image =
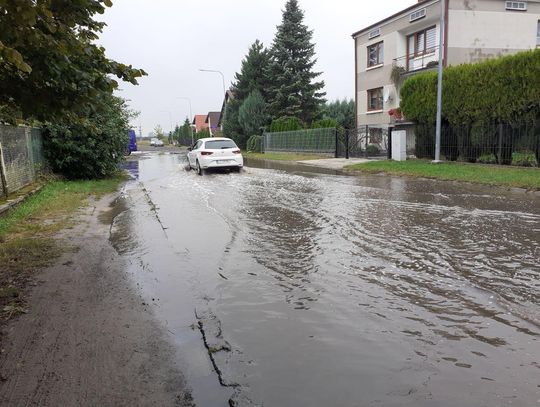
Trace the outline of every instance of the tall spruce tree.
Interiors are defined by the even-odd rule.
[[[303,24],[304,13],[299,7],[297,0],[288,0],[283,13],[282,23],[278,27],[270,52],[270,62],[266,71],[266,76],[270,82],[266,92],[270,112],[274,118],[289,116],[297,117],[306,123],[311,123],[320,114],[320,107],[324,100],[324,81],[314,81],[321,73],[312,71],[316,62],[315,53],[315,46],[312,42],[313,31]]]
[[[252,134],[244,134],[243,128],[239,122],[239,110],[243,103],[253,91],[259,91],[264,99],[266,94],[267,82],[264,74],[269,62],[269,52],[258,39],[250,47],[246,56],[242,61],[240,72],[236,73],[234,82],[231,89],[234,96],[227,104],[224,125],[224,135],[234,140],[240,147],[244,148],[246,139]]]

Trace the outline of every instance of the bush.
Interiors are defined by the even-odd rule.
[[[338,127],[338,124],[336,120],[332,119],[320,119],[322,120],[314,121],[311,125],[311,129],[326,128],[334,128]]]
[[[109,95],[102,95],[102,99],[91,109],[86,112],[82,112],[85,116],[67,115],[53,124],[49,123],[43,126],[44,144],[44,153],[53,171],[62,175],[69,179],[90,179],[103,178],[114,174],[118,169],[119,163],[123,160],[129,139],[128,135],[129,121],[133,114],[127,107],[123,99]]]
[[[534,153],[530,151],[524,151],[522,152],[514,152],[512,155],[512,165],[518,166],[531,167],[535,166],[537,165],[536,158]]]
[[[484,153],[479,156],[477,160],[478,163],[489,164],[495,164],[497,163],[497,159],[494,153]]]
[[[537,49],[485,61],[480,63],[451,66],[444,69],[442,111],[444,119],[452,126],[476,124],[530,122],[537,118],[540,112],[540,49]],[[401,89],[401,101],[400,106],[407,119],[421,123],[434,124],[436,114],[437,72],[427,72],[413,76],[406,80]]]
[[[253,135],[248,139],[247,144],[247,151],[261,153],[262,151],[262,136],[258,135]]]
[[[373,144],[369,144],[366,148],[366,152],[368,156],[378,155],[380,152],[380,151],[379,147]]]
[[[295,117],[282,117],[272,121],[269,128],[269,132],[283,132],[300,130],[304,128],[303,124],[302,124],[301,120]]]

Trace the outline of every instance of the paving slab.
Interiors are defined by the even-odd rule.
[[[342,170],[346,166],[360,163],[364,163],[372,161],[376,161],[374,159],[358,158],[352,158],[348,159],[344,158],[331,158],[327,159],[303,160],[297,162],[301,164],[337,170]]]

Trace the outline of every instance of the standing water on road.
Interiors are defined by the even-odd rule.
[[[239,405],[290,406],[540,406],[540,196],[481,186],[380,176],[357,177],[306,172],[302,166],[285,169],[246,168],[242,173],[219,173],[200,176],[184,170],[184,155],[150,155],[138,161],[137,177],[127,185],[123,204],[127,209],[115,218],[110,237],[117,250],[131,260],[133,277],[177,342],[191,381],[196,405],[225,406],[229,396]],[[207,361],[187,349],[201,349],[203,333]],[[202,380],[203,366],[220,374]]]

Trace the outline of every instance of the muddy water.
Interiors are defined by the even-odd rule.
[[[293,406],[540,406],[540,196],[479,186],[378,176],[356,177],[307,171],[305,167],[248,168],[240,174],[211,174],[200,177],[183,169],[184,156],[161,154],[139,161],[125,192],[125,211],[116,217],[110,234],[115,247],[131,261],[133,276],[157,316],[162,319],[178,347],[198,406],[226,406],[230,396],[240,405]]]

